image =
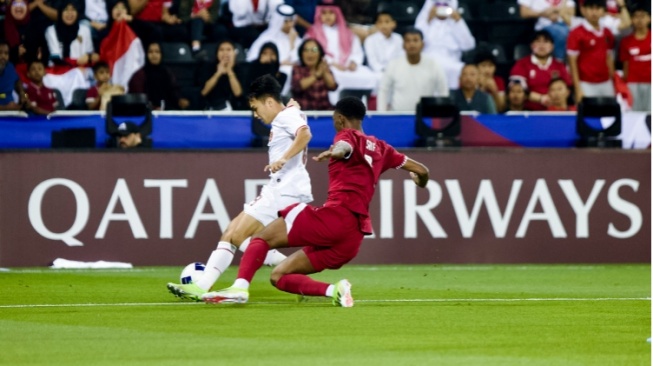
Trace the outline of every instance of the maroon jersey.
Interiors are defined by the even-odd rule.
[[[522,80],[527,86],[528,90],[541,94],[547,94],[550,81],[554,78],[561,78],[568,86],[572,86],[572,81],[564,63],[550,57],[544,65],[540,64],[535,56],[531,55],[523,58],[517,61],[511,70],[510,74],[510,78],[516,78]],[[539,103],[527,101],[524,107],[528,110],[546,110],[545,106]]]
[[[369,204],[374,194],[376,185],[381,174],[391,168],[401,168],[405,163],[407,159],[405,155],[398,152],[389,144],[372,136],[368,136],[359,131],[352,129],[344,129],[337,133],[334,139],[334,145],[341,141],[350,145],[352,150],[348,157],[341,159],[331,159],[329,163],[329,183],[328,196],[324,206],[342,206],[358,215],[360,230],[365,234],[371,234],[373,230],[369,216]]]
[[[25,88],[25,91],[32,105],[39,107],[49,112],[53,112],[56,108],[58,104],[55,94],[52,90],[43,85],[42,86],[38,86],[31,82],[29,82]]]

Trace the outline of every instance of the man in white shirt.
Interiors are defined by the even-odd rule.
[[[377,31],[365,39],[364,44],[364,48],[367,59],[368,66],[376,73],[382,73],[385,69],[388,63],[393,59],[404,56],[403,45],[403,40],[400,34],[394,33],[396,26],[396,22],[390,13],[386,12],[380,12],[376,15],[375,26]]]
[[[406,31],[403,36],[404,42],[405,57],[401,57],[391,61],[386,68],[381,81],[377,98],[377,111],[406,111],[415,112],[416,105],[422,97],[439,96],[444,97],[449,95],[447,77],[437,61],[421,53],[424,47],[423,33],[419,30],[414,28]]]
[[[281,87],[272,75],[265,75],[255,80],[250,87],[249,104],[255,116],[267,124],[272,124],[269,145],[269,163],[264,169],[270,172],[270,180],[262,189],[261,194],[253,201],[244,205],[244,209],[229,225],[222,235],[217,247],[210,255],[203,275],[196,283],[184,284],[168,283],[167,288],[174,295],[183,299],[200,301],[203,294],[209,291],[214,284],[231,263],[237,248],[244,252],[249,243],[249,238],[278,217],[278,211],[294,203],[308,203],[313,200],[310,178],[305,168],[306,160],[307,146],[312,136],[307,123],[306,115],[294,106],[284,106],[281,100]],[[286,256],[272,249],[265,259],[264,264],[275,265],[281,262]]]
[[[457,89],[460,72],[464,64],[461,60],[462,52],[476,48],[475,39],[464,20],[458,12],[458,0],[427,0],[415,20],[415,27],[424,33],[424,54],[436,59],[448,76],[448,81],[450,89]]]

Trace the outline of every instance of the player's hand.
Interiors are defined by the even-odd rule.
[[[317,156],[314,156],[312,159],[317,162],[322,162],[322,161],[330,159],[332,156],[333,145],[332,144],[328,150],[321,153]]]
[[[285,164],[287,160],[283,158],[276,161],[274,162],[264,168],[264,171],[270,171],[271,173],[275,173],[282,169]]]

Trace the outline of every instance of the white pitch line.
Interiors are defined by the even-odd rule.
[[[356,300],[356,302],[363,303],[430,303],[477,302],[553,302],[572,302],[576,301],[581,302],[604,301],[650,301],[651,297],[635,298],[621,298],[616,298],[512,298],[490,298],[480,299],[476,298],[436,299],[380,299],[376,300],[368,299],[364,299]],[[123,307],[154,306],[167,306],[194,305],[203,304],[200,302],[167,302],[163,303],[97,303],[75,304],[28,304],[0,305],[0,308],[37,308],[60,307]],[[251,302],[248,304],[259,305],[282,304],[289,304],[292,302]],[[319,301],[314,302],[319,304]]]

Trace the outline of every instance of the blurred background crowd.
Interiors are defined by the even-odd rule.
[[[248,110],[247,87],[255,77],[272,73],[283,87],[283,96],[296,98],[305,110],[330,110],[341,95],[356,95],[362,97],[370,110],[414,112],[416,103],[424,96],[450,96],[461,110],[473,110],[487,115],[509,111],[571,111],[582,97],[617,97],[625,110],[650,111],[651,67],[650,2],[631,0],[322,0],[0,0],[0,110],[20,110],[43,115],[56,110],[103,110],[113,94],[145,93],[155,110]]]

